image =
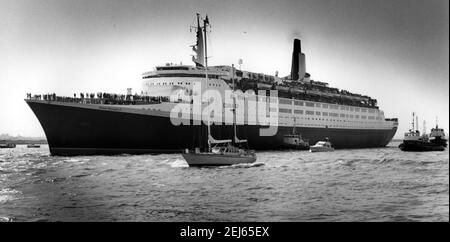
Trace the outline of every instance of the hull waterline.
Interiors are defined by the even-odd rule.
[[[199,143],[194,134],[205,133],[207,127],[188,125],[173,125],[168,116],[148,115],[115,111],[63,105],[59,103],[27,100],[27,103],[38,119],[45,133],[49,146],[51,154],[64,156],[79,155],[106,155],[123,154],[174,153],[180,153],[187,148],[199,147]],[[297,131],[305,138],[314,143],[327,137],[333,142],[333,146],[337,149],[348,148],[360,148],[383,147],[388,144],[396,132],[396,128],[380,130],[376,129],[340,129],[326,128],[296,127]],[[283,136],[292,132],[292,127],[279,127],[275,136],[259,136],[261,126],[255,125],[237,125],[238,133],[248,140],[249,146],[256,150],[266,150],[283,149]],[[232,126],[216,126],[212,125],[211,130],[213,136],[217,139],[228,139],[232,134]]]

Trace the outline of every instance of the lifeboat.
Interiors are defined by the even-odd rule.
[[[297,94],[304,93],[304,90],[300,88],[290,88],[290,92],[294,94]]]
[[[287,86],[283,86],[277,85],[276,84],[275,89],[281,91],[287,91],[285,92],[289,91],[289,87]]]
[[[260,82],[257,83],[257,88],[260,89],[270,89],[268,90],[272,89],[272,84],[268,83]]]

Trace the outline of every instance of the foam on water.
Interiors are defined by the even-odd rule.
[[[176,160],[170,163],[170,166],[174,168],[184,168],[189,167],[188,163],[183,159],[176,159]]]
[[[255,162],[253,163],[244,163],[232,165],[229,167],[234,168],[248,168],[264,166],[266,164],[262,162]]]
[[[356,150],[339,150],[323,153],[312,153],[301,151],[270,151],[257,153],[257,163],[243,164],[202,169],[190,168],[180,155],[131,155],[75,157],[49,157],[48,146],[35,149],[18,148],[9,150],[0,150],[0,221],[196,221],[395,221],[449,221],[449,151],[424,153],[402,152],[393,143],[394,147]]]
[[[16,199],[17,199],[17,194],[21,194],[19,193],[21,192],[13,189],[7,188],[5,188],[0,190],[0,204],[6,202]]]

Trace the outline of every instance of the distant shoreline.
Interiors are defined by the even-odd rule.
[[[11,143],[18,145],[23,144],[48,144],[47,140],[45,139],[35,139],[37,140],[31,139],[17,139],[19,140],[11,139],[2,139],[4,140],[0,140],[0,144],[4,144]]]
[[[47,140],[45,139],[35,139],[37,140],[31,139],[20,139],[18,140],[10,139],[9,139],[0,140],[0,144],[4,144],[11,143],[18,145],[25,144],[48,144]],[[403,140],[401,139],[392,139],[391,142],[400,142]]]

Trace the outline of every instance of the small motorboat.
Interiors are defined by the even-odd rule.
[[[325,152],[334,151],[334,147],[333,149],[332,145],[328,138],[324,140],[326,141],[318,141],[315,145],[311,146],[310,147],[310,152]]]
[[[27,148],[40,148],[40,145],[38,144],[29,144],[28,143]]]

